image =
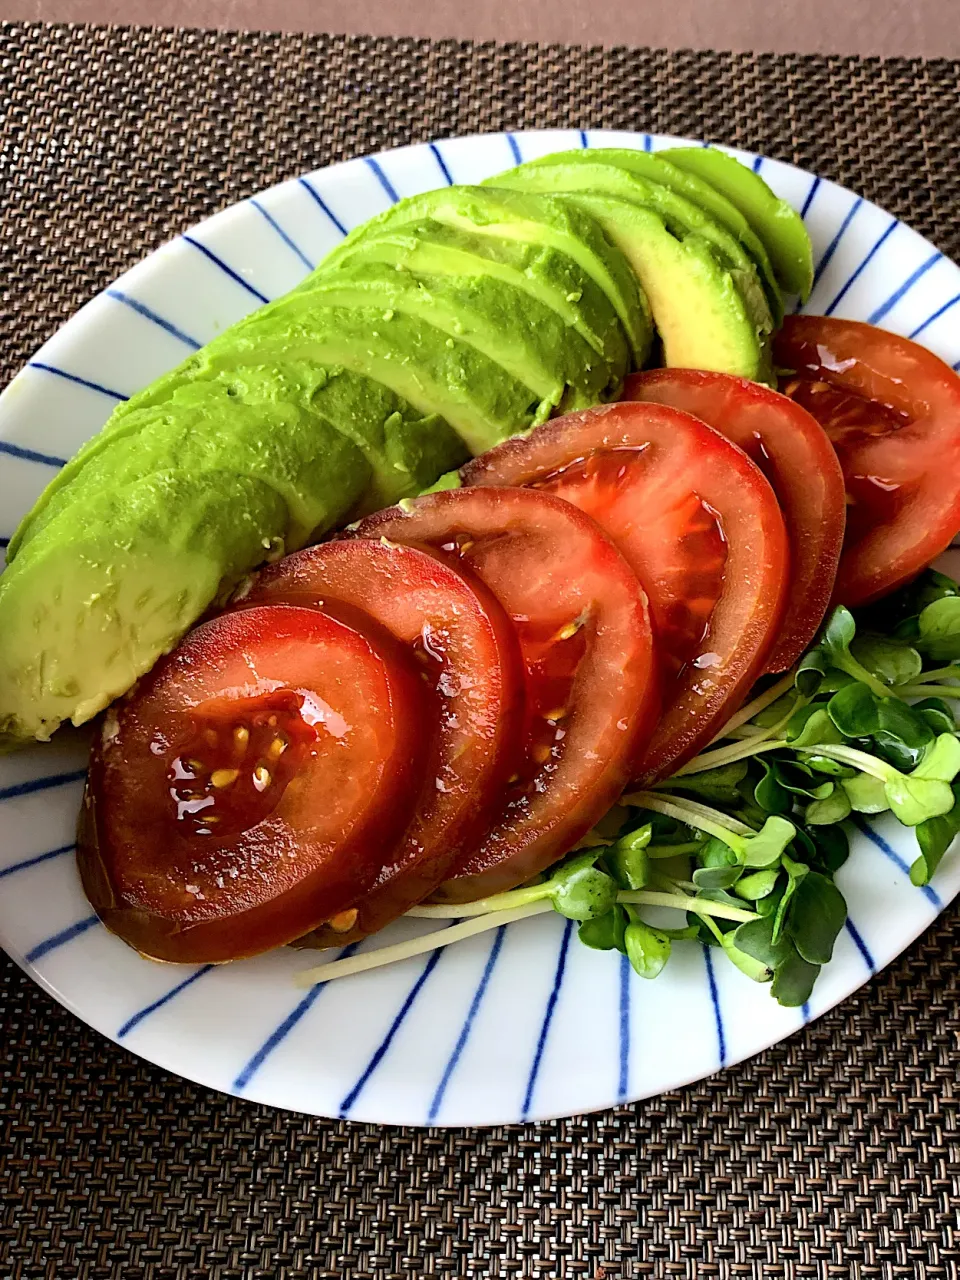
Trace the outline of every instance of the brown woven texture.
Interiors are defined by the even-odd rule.
[[[957,1046],[960,918],[952,912],[887,972],[832,1014],[745,1065],[656,1100],[582,1119],[478,1131],[401,1130],[289,1115],[185,1084],[99,1038],[4,961],[1,973],[3,1131],[0,1146],[0,1278],[383,1280],[405,1277],[919,1277],[940,1280],[960,1276]],[[75,308],[164,238],[266,184],[371,149],[477,130],[547,126],[636,128],[728,141],[804,165],[862,191],[959,256],[960,63],[486,46],[394,40],[5,25],[0,28],[3,111],[0,172],[4,209],[0,272],[4,317],[0,373],[6,378]]]

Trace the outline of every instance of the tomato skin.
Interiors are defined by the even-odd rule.
[[[425,548],[478,577],[499,601],[517,628],[526,672],[524,755],[497,819],[477,849],[459,858],[437,896],[446,901],[467,901],[516,887],[564,855],[616,801],[630,776],[632,763],[651,729],[658,711],[658,686],[647,602],[640,586],[615,548],[592,521],[562,501],[524,489],[454,489],[422,497],[403,509],[393,508],[366,519],[351,536],[390,540]]]
[[[629,376],[621,399],[662,403],[690,413],[743,449],[771,484],[784,516],[790,545],[790,604],[766,667],[769,672],[787,671],[813,642],[831,600],[843,541],[846,513],[844,478],[836,453],[821,425],[797,403],[763,385],[725,374],[683,369],[661,369]]]
[[[861,322],[813,316],[788,316],[773,345],[777,366],[793,372],[781,378],[781,390],[802,405],[820,421],[833,442],[843,470],[849,498],[847,531],[833,599],[854,607],[876,599],[909,581],[947,547],[960,528],[960,377],[934,354],[908,339]]]
[[[385,636],[380,644],[317,611],[278,605],[225,615],[197,627],[107,718],[103,733],[94,744],[78,835],[78,863],[85,892],[105,925],[146,956],[165,961],[199,963],[227,961],[262,952],[291,941],[347,907],[372,885],[409,818],[423,751],[416,728],[424,721],[420,681]],[[198,794],[210,813],[224,818],[225,835],[197,835],[196,822],[184,822],[180,788],[186,765],[204,771]],[[263,719],[251,722],[251,711],[290,692],[292,698],[274,704],[276,740],[301,753],[294,772],[276,780],[286,750],[258,757]],[[209,768],[230,765],[239,776],[263,767],[262,808],[249,811],[249,793],[237,790],[244,777],[218,783]],[[179,749],[182,743],[211,759],[193,761]]]
[[[744,453],[714,430],[679,410],[656,404],[620,402],[557,418],[525,437],[509,440],[464,466],[461,473],[465,485],[545,485],[587,511],[616,543],[650,598],[656,636],[661,638],[677,604],[683,604],[683,565],[674,512],[684,509],[692,491],[702,508],[717,515],[727,555],[716,580],[721,584],[695,659],[687,661],[664,695],[665,713],[634,767],[635,780],[647,782],[668,776],[710,740],[762,670],[779,630],[786,599],[788,550],[782,516],[769,483]],[[613,484],[591,484],[590,460],[614,456],[618,450],[633,457],[632,474]],[[700,574],[695,555],[687,574],[697,591]]]
[[[355,903],[358,916],[351,929],[318,928],[297,944],[315,947],[342,946],[378,930],[433,893],[459,855],[474,848],[493,819],[510,771],[523,708],[523,675],[516,635],[500,604],[478,579],[468,580],[451,566],[413,547],[357,538],[330,542],[298,552],[263,571],[242,601],[242,607],[279,602],[323,609],[327,614],[352,622],[354,611],[364,611],[355,624],[363,630],[363,616],[371,617],[418,657],[422,675],[433,695],[431,714],[438,726],[423,767],[424,780],[410,825],[370,891]]]

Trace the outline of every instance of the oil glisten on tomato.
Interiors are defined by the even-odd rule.
[[[810,412],[823,425],[840,459],[847,491],[847,527],[833,599],[852,607],[877,599],[915,576],[948,546],[960,527],[960,377],[934,354],[908,339],[861,322],[795,314],[787,318],[774,343],[775,364],[782,369],[781,390]]]
[[[406,655],[386,632],[374,643],[368,636],[317,610],[280,605],[221,616],[195,629],[108,718],[93,750],[78,839],[78,862],[86,894],[108,927],[146,956],[168,961],[216,962],[248,956],[288,943],[346,909],[371,887],[409,820],[420,783],[426,724],[421,683]]]
[[[501,604],[515,626],[524,665],[525,708],[517,758],[497,816],[479,847],[457,859],[439,893],[446,900],[466,901],[508,889],[526,881],[568,851],[613,804],[631,776],[658,712],[658,684],[646,597],[623,558],[595,524],[567,502],[526,489],[473,488],[437,493],[368,518],[352,535],[423,547],[483,582]]]
[[[820,424],[797,403],[763,385],[721,373],[679,369],[660,369],[628,377],[622,399],[661,403],[691,413],[744,450],[766,476],[778,500],[786,523],[790,552],[790,604],[767,662],[768,671],[787,671],[814,640],[831,599],[843,541],[845,522],[845,494],[843,473],[834,448]]]
[[[456,860],[474,850],[499,808],[522,724],[523,678],[517,638],[503,609],[483,583],[415,548],[362,538],[326,543],[297,553],[264,571],[243,599],[242,606],[284,603],[320,608],[363,631],[365,618],[372,618],[415,656],[429,700],[427,719],[437,724],[424,763],[419,795],[410,825],[371,889],[352,910],[300,940],[300,946],[340,946],[379,929],[431,894]]]
[[[647,781],[668,775],[709,741],[764,667],[781,625],[788,584],[788,551],[783,519],[770,484],[746,455],[717,432],[686,413],[663,405],[634,402],[599,407],[552,421],[523,438],[512,439],[466,465],[461,474],[467,485],[521,485],[562,498],[591,516],[619,548],[649,597],[659,656],[664,669],[664,715],[634,766],[635,779]]]

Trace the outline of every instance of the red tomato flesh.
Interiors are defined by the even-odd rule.
[[[782,516],[770,485],[746,455],[721,435],[688,414],[662,405],[629,402],[604,406],[554,420],[523,438],[514,438],[467,464],[460,475],[466,485],[525,485],[558,496],[591,516],[620,550],[649,597],[656,639],[666,676],[665,713],[635,767],[634,777],[645,782],[667,776],[710,740],[763,669],[781,624],[787,587],[788,549]]]
[[[847,498],[846,534],[833,599],[853,607],[879,598],[911,579],[947,547],[960,528],[960,378],[947,364],[915,342],[864,323],[824,317],[795,315],[787,318],[773,345],[777,366],[790,371],[781,378],[781,390],[810,412],[824,427],[836,450],[845,479]]]
[[[447,901],[467,901],[516,887],[564,855],[613,804],[621,792],[657,712],[657,683],[646,599],[634,575],[598,527],[564,501],[523,489],[461,489],[434,494],[368,518],[356,529],[355,537],[379,538],[430,549],[459,570],[478,577],[500,602],[517,629],[525,675],[525,715],[512,780],[503,792],[499,814],[479,847],[459,858],[438,893]]]
[[[410,825],[368,894],[355,904],[357,915],[313,931],[300,945],[339,946],[378,930],[432,893],[456,859],[476,848],[501,801],[523,717],[523,676],[517,639],[502,607],[478,579],[468,582],[461,573],[434,557],[409,546],[357,539],[326,543],[292,555],[261,573],[242,606],[281,602],[321,608],[332,616],[351,621],[352,611],[363,610],[415,654],[426,688],[433,694],[431,713],[438,727],[424,765],[424,780]]]
[[[771,673],[788,670],[812,643],[829,605],[843,542],[845,519],[844,475],[830,440],[818,422],[798,404],[768,387],[726,374],[682,369],[663,369],[633,375],[626,380],[623,399],[661,403],[691,413],[741,448],[763,472],[777,497],[786,524],[790,550],[790,605],[766,666]]]
[[[78,861],[85,892],[106,925],[144,955],[171,962],[222,962],[262,952],[291,941],[345,909],[373,885],[409,818],[419,779],[424,712],[420,681],[386,634],[378,643],[319,611],[277,605],[222,616],[196,628],[106,719],[103,735],[94,745],[78,840]]]

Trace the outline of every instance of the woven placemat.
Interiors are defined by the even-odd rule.
[[[0,973],[3,1129],[0,1141],[0,1277],[75,1280],[340,1280],[458,1277],[921,1277],[938,1280],[960,1276],[958,1025],[960,915],[953,911],[902,960],[838,1010],[744,1066],[653,1101],[586,1118],[481,1131],[401,1130],[292,1116],[185,1084],[98,1037],[4,961]],[[4,380],[75,308],[160,241],[259,187],[334,160],[396,144],[478,130],[554,125],[655,130],[728,141],[804,165],[857,189],[905,219],[954,257],[960,256],[960,63],[484,46],[399,40],[2,25],[0,185],[5,208],[0,264],[4,319],[0,363]]]

